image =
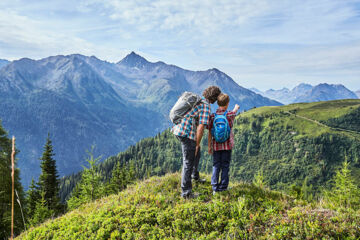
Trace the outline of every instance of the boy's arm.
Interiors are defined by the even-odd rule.
[[[208,132],[208,153],[211,155],[213,153],[212,144],[212,137],[210,129]]]
[[[233,112],[237,113],[238,109],[239,111],[240,106],[237,104],[236,104],[233,110]]]

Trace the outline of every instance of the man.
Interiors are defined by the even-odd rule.
[[[204,129],[208,124],[209,119],[211,111],[209,102],[212,104],[216,102],[217,98],[221,91],[218,86],[210,86],[204,90],[203,95],[203,101],[199,104],[194,107],[187,113],[185,115],[179,124],[175,125],[172,130],[181,143],[182,147],[183,160],[182,175],[181,184],[182,192],[181,196],[185,198],[192,198],[192,185],[191,180],[193,179],[200,182],[200,178],[198,168],[200,156],[200,146],[201,140],[203,136]]]

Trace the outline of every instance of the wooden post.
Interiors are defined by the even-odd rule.
[[[13,135],[12,142],[12,151],[11,155],[12,165],[12,202],[11,219],[11,240],[13,240],[13,236],[14,236],[13,232],[14,228],[14,186],[14,171],[15,167],[14,165],[15,147],[15,138]]]

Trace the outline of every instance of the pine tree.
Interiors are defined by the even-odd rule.
[[[301,189],[302,197],[304,200],[312,201],[313,199],[313,191],[312,193],[313,189],[312,184],[308,185],[308,177],[305,177],[305,178],[302,185]]]
[[[54,156],[52,142],[50,139],[50,134],[48,134],[42,157],[40,158],[41,162],[41,174],[39,178],[39,187],[41,192],[44,192],[45,196],[44,197],[47,207],[59,213],[61,208],[59,196],[59,180],[57,171],[56,166],[56,162],[53,157]]]
[[[119,161],[115,166],[112,172],[112,176],[108,187],[109,188],[109,192],[107,193],[116,193],[126,188],[126,174]]]
[[[47,202],[45,198],[46,193],[43,190],[40,195],[41,195],[41,197],[40,201],[37,201],[33,216],[30,221],[30,226],[34,226],[43,222],[47,219],[54,216],[55,215],[55,211],[49,208],[47,204]]]
[[[36,207],[37,202],[39,202],[41,198],[39,187],[40,186],[37,186],[33,178],[32,180],[29,189],[27,192],[26,203],[26,210],[27,216],[32,217],[34,214]]]
[[[355,183],[354,177],[351,175],[351,171],[349,168],[349,164],[345,158],[342,168],[336,172],[334,179],[334,185],[331,191],[326,192],[327,200],[333,207],[338,208],[336,207],[352,208],[359,207],[360,198],[360,194],[359,189]]]
[[[266,184],[265,180],[264,179],[263,172],[262,168],[261,171],[260,169],[254,177],[253,183],[254,185],[259,187],[261,188],[265,188]]]
[[[97,165],[101,157],[95,158],[94,159],[93,152],[94,147],[92,147],[92,151],[88,152],[89,158],[86,160],[89,164],[89,168],[84,167],[84,171],[80,181],[75,188],[70,198],[67,203],[69,209],[74,209],[78,207],[82,204],[88,202],[93,201],[105,195],[105,189],[100,175],[97,171]]]

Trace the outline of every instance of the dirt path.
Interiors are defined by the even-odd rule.
[[[304,119],[315,123],[323,127],[326,127],[335,131],[342,131],[355,134],[359,135],[360,133],[360,132],[355,131],[346,129],[332,127],[322,123],[316,120],[312,119],[296,114],[292,113],[288,111],[283,111],[285,112],[296,117]]]

